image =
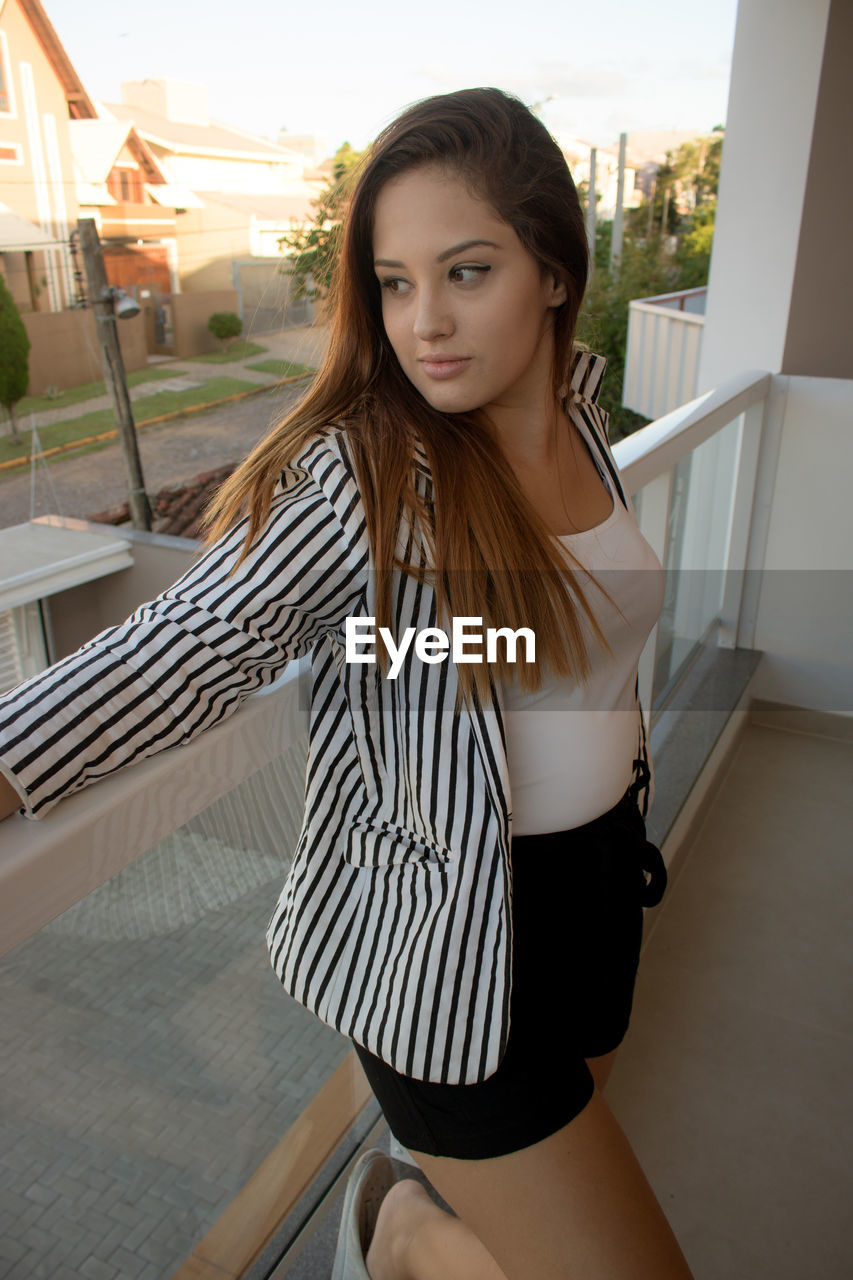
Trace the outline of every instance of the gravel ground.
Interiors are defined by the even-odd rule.
[[[140,431],[139,446],[144,479],[149,495],[166,486],[187,482],[202,473],[242,459],[287,409],[303,394],[307,383],[298,383]],[[48,460],[48,480],[41,467],[36,480],[35,503],[31,505],[31,477],[27,473],[0,478],[0,527],[8,527],[47,513],[82,518],[125,500],[127,487],[122,454],[115,442],[98,451]]]

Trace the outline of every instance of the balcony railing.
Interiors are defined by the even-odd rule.
[[[707,288],[700,288],[631,301],[629,305],[629,321],[622,400],[625,406],[651,419],[660,417],[694,397],[701,349]]]
[[[307,729],[307,674],[298,664],[229,719],[186,747],[161,754],[69,799],[39,824],[14,818],[0,826],[0,932],[7,955],[0,969],[5,998],[0,1060],[11,1108],[0,1156],[18,1204],[10,1276],[28,1276],[91,1258],[118,1274],[246,1275],[357,1116],[364,1117],[369,1095],[343,1040],[282,995],[265,959],[263,933],[295,844],[300,819]],[[758,581],[747,571],[758,554],[749,537],[769,374],[744,374],[619,442],[614,450],[642,529],[668,573],[665,610],[640,659],[641,699],[651,713],[653,757],[656,713],[692,661],[704,651],[752,645]],[[671,857],[664,833],[654,834]]]

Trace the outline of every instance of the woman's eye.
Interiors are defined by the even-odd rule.
[[[476,279],[479,279],[492,269],[488,266],[459,265],[452,268],[450,272],[451,279],[459,283],[469,283]]]
[[[399,294],[407,292],[411,286],[408,282],[400,278],[392,277],[380,280],[381,289],[391,294]]]

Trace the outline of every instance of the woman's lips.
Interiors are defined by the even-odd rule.
[[[431,359],[421,359],[420,362],[427,376],[435,380],[444,380],[452,378],[462,372],[468,365],[470,358],[452,358],[446,359],[435,358]]]

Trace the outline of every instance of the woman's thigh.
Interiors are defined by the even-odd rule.
[[[596,1090],[603,1091],[613,1068],[618,1049],[614,1049],[608,1053],[594,1057],[589,1057],[584,1060],[593,1078]]]
[[[433,1186],[477,1236],[511,1280],[690,1280],[690,1270],[651,1188],[627,1140],[599,1092],[570,1124],[537,1144],[490,1160],[457,1160],[412,1153]]]

